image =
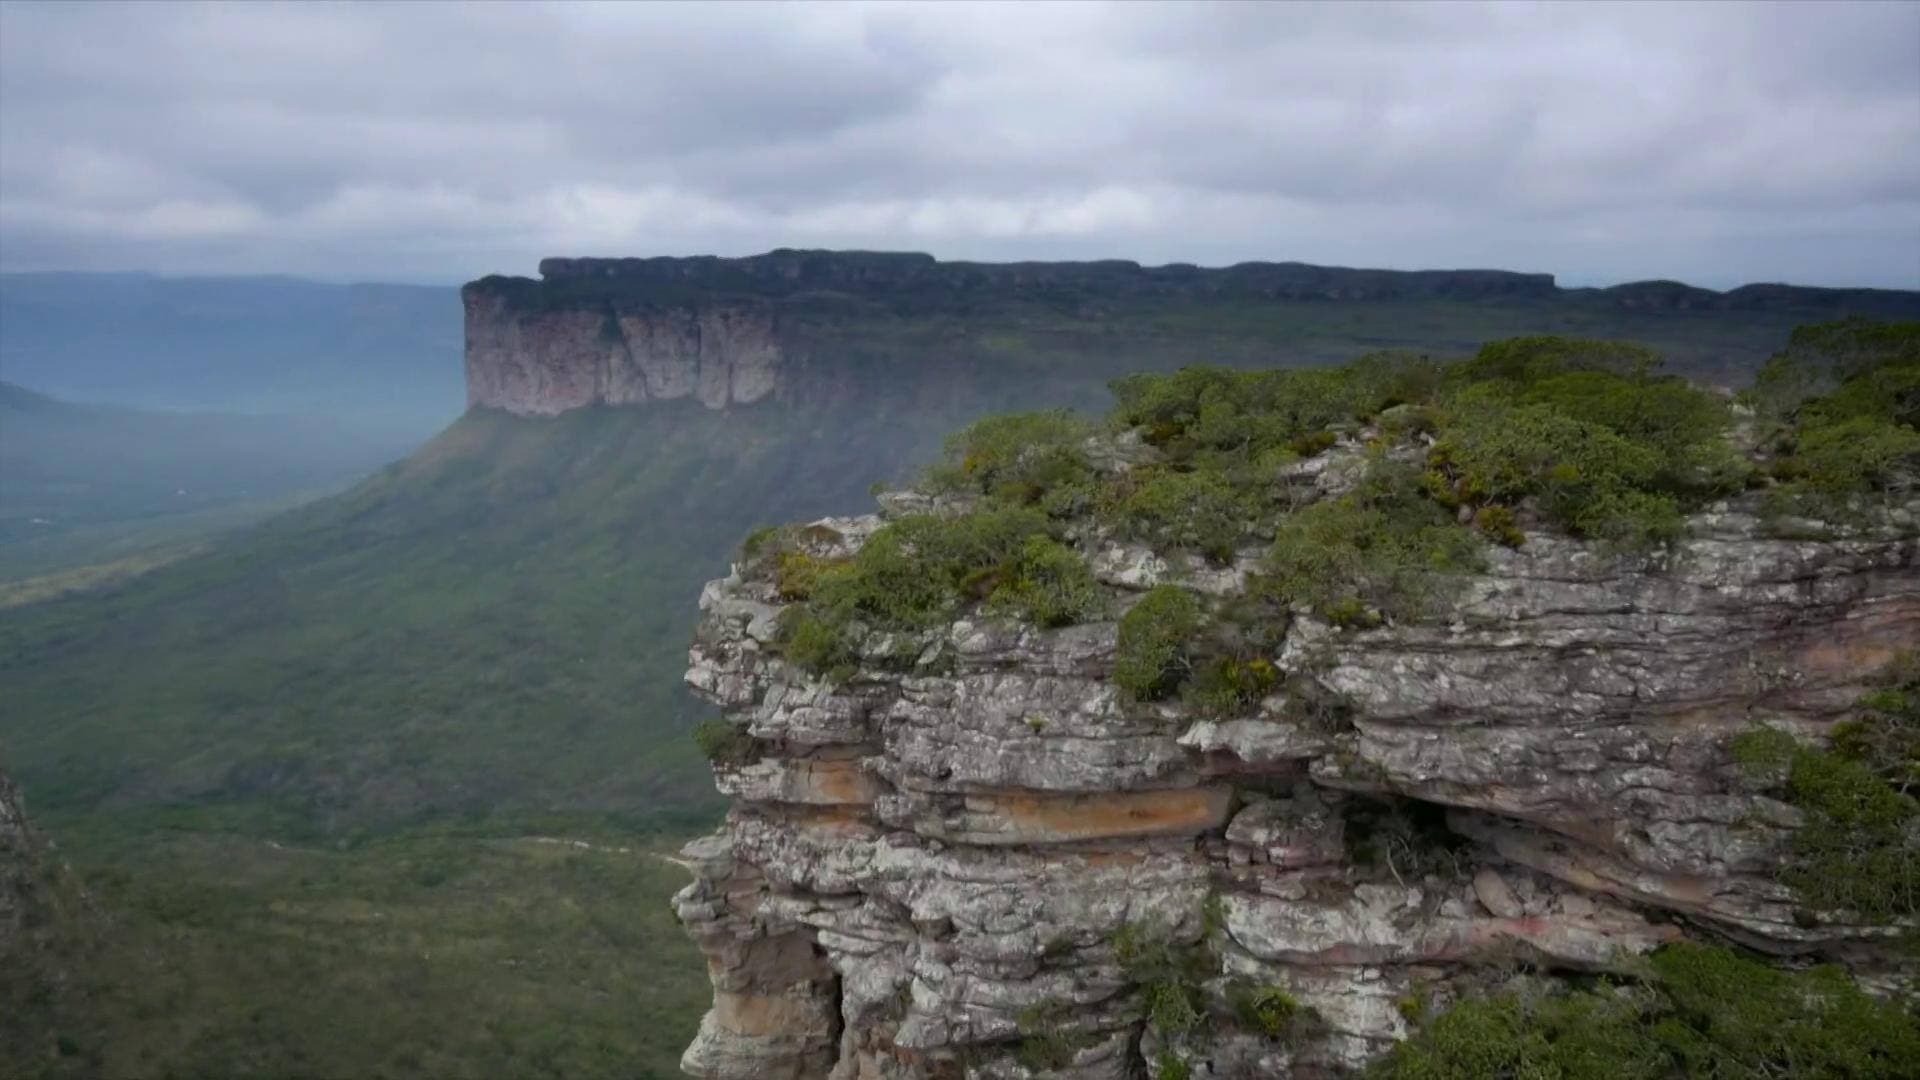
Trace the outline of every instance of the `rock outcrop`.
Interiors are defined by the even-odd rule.
[[[1553,975],[1615,971],[1683,936],[1735,941],[1779,954],[1838,959],[1870,974],[1891,961],[1887,929],[1809,913],[1777,879],[1799,811],[1766,795],[1731,758],[1730,739],[1758,725],[1818,736],[1844,714],[1876,667],[1920,642],[1920,559],[1909,506],[1891,531],[1853,540],[1788,540],[1769,535],[1743,499],[1694,517],[1691,538],[1656,556],[1614,557],[1568,538],[1536,533],[1518,550],[1499,549],[1440,609],[1421,619],[1344,631],[1296,610],[1277,658],[1282,686],[1250,716],[1227,718],[1125,700],[1112,681],[1115,622],[1042,630],[976,613],[916,639],[878,633],[862,643],[857,673],[836,685],[793,667],[775,649],[783,602],[774,585],[739,571],[707,586],[687,682],[753,741],[715,776],[735,803],[723,829],[686,849],[698,879],[675,899],[678,913],[708,957],[716,999],[683,1065],[713,1080],[1166,1075],[1224,1078],[1340,1076],[1408,1036],[1410,1015],[1481,991],[1522,965]],[[1168,1041],[1124,958],[1143,939],[1176,951],[1204,941],[1210,1038]],[[1219,594],[1239,589],[1252,557],[1225,571],[1083,537],[1116,611],[1161,580]],[[824,520],[808,531],[830,555],[851,553],[891,514],[926,500],[893,495],[879,517]],[[1245,987],[1277,988],[1299,1012],[1286,1031],[1261,1030],[1232,1004]],[[1339,695],[1348,712],[1318,719],[1302,694]]]

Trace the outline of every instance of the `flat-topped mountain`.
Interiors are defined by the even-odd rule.
[[[1720,292],[1664,280],[1597,289],[1561,289],[1551,275],[1479,269],[1402,271],[1256,262],[1215,269],[1182,264],[1147,268],[1131,261],[990,263],[944,262],[925,254],[781,250],[751,257],[551,258],[541,261],[539,279],[490,276],[464,286],[468,405],[543,416],[595,404],[624,405],[692,397],[711,408],[754,404],[772,397],[843,396],[885,377],[893,383],[973,377],[985,365],[1009,359],[1084,372],[1089,366],[1120,371],[1198,362],[1277,366],[1347,359],[1371,348],[1466,349],[1494,337],[1553,329],[1647,341],[1665,348],[1681,366],[1718,373],[1755,367],[1793,324],[1850,314],[1920,318],[1920,293],[1762,284]]]

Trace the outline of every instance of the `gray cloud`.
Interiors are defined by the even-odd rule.
[[[1111,257],[1215,263],[1260,258],[1399,267],[1483,265],[1554,271],[1573,282],[1675,276],[1717,286],[1751,280],[1920,286],[1920,8],[1910,4],[1608,5],[589,5],[585,6],[0,4],[0,267],[303,272],[338,278],[458,280],[490,271],[528,272],[541,254],[747,253],[777,246],[908,248],[970,258]]]

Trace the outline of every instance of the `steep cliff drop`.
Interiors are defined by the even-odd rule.
[[[0,1073],[10,1076],[82,1076],[89,1063],[68,1058],[73,1049],[67,1034],[87,1030],[80,976],[92,942],[94,914],[84,893],[25,817],[17,789],[6,773],[0,773]]]
[[[1763,495],[1742,493],[1701,506],[1670,548],[1625,556],[1524,518],[1423,612],[1382,620],[1363,603],[1329,613],[1294,603],[1265,647],[1244,627],[1202,693],[1144,701],[1132,613],[1164,603],[1163,624],[1244,617],[1271,566],[1245,540],[1229,560],[1158,551],[1052,496],[1084,482],[1122,492],[1169,457],[1135,432],[957,461],[963,485],[884,494],[878,516],[829,519],[757,539],[729,576],[706,586],[687,682],[728,716],[704,737],[733,810],[721,831],[685,849],[698,877],[675,905],[708,957],[715,998],[683,1068],[704,1078],[1253,1078],[1342,1076],[1369,1065],[1449,1006],[1526,984],[1537,996],[1607,972],[1632,982],[1662,947],[1696,939],[1845,964],[1868,983],[1892,988],[1913,975],[1912,958],[1894,947],[1902,918],[1831,911],[1784,883],[1809,815],[1764,774],[1769,739],[1820,744],[1902,652],[1920,645],[1920,500],[1895,501],[1875,523],[1819,539],[1768,516]],[[1029,541],[1011,563],[965,577],[982,591],[921,629],[855,624],[832,640],[805,602],[823,570],[896,567],[913,555],[915,521],[978,511],[1007,473],[1038,460],[1071,460],[1091,478],[1042,482],[1061,543],[1084,556],[1095,597]],[[1348,497],[1394,460],[1423,461],[1434,440],[1401,421],[1352,425],[1277,472],[1273,498],[1299,510]],[[1058,611],[1062,596],[1097,618],[1053,629],[1014,611]],[[1912,887],[1912,831],[1892,856]],[[1881,1047],[1863,1075],[1899,1075]]]

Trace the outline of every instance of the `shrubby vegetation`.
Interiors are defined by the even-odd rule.
[[[1204,944],[1185,945],[1132,923],[1122,926],[1114,936],[1113,947],[1127,980],[1140,988],[1148,1023],[1163,1036],[1177,1037],[1189,1034],[1206,1023],[1207,1007],[1203,984],[1215,967]]]
[[[1766,429],[1764,447],[1775,454],[1771,472],[1780,482],[1774,503],[1778,510],[1844,519],[1858,500],[1882,492],[1907,493],[1920,484],[1920,322],[1880,323],[1857,318],[1799,328],[1791,336],[1788,347],[1768,362],[1745,397]]]
[[[1167,696],[1186,678],[1191,666],[1185,649],[1202,624],[1202,610],[1193,593],[1174,585],[1160,585],[1147,592],[1121,619],[1118,630],[1118,645],[1113,680],[1137,701],[1153,700]]]
[[[1160,550],[1200,552],[1216,564],[1230,562],[1239,541],[1261,512],[1259,501],[1244,487],[1238,486],[1225,474],[1207,471],[1180,472],[1166,467],[1139,468],[1110,482],[1098,505],[1103,519],[1113,525],[1118,536],[1145,541]]]
[[[990,417],[961,430],[946,441],[942,460],[928,471],[927,482],[936,491],[981,495],[1002,503],[1028,505],[1039,503],[1062,489],[1087,490],[1093,473],[1085,455],[1085,442],[1093,432],[1092,426],[1063,410]]]
[[[1683,942],[1653,954],[1647,983],[1621,986],[1603,980],[1591,989],[1559,994],[1508,993],[1463,1001],[1431,1021],[1368,1071],[1373,1080],[1456,1080],[1461,1077],[1578,1080],[1675,1080],[1694,1077],[1799,1077],[1876,1078],[1906,1075],[1920,1056],[1920,1027],[1903,1003],[1876,1000],[1861,991],[1844,970],[1831,966],[1793,973],[1719,947]]]
[[[1807,902],[1821,909],[1846,911],[1870,920],[1883,921],[1920,916],[1920,832],[1914,828],[1920,807],[1912,792],[1920,783],[1920,661],[1909,655],[1883,673],[1881,688],[1861,698],[1857,716],[1835,726],[1828,750],[1801,745],[1782,731],[1760,730],[1740,735],[1732,745],[1736,759],[1749,770],[1774,780],[1786,800],[1805,811],[1808,819],[1792,836],[1793,857],[1784,878]]]
[[[813,560],[798,578],[805,588],[789,597],[803,602],[784,614],[783,645],[789,660],[816,672],[844,675],[856,657],[848,636],[855,624],[887,631],[921,631],[953,618],[964,605],[977,601],[1042,626],[1059,626],[1093,617],[1104,601],[1082,557],[1055,537],[1047,515],[1030,507],[991,507],[955,516],[917,515],[904,517],[878,530],[850,560]],[[780,553],[776,580],[783,596],[790,596],[787,553]]]
[[[1748,469],[1724,438],[1730,417],[1723,403],[1679,378],[1657,375],[1658,358],[1639,346],[1548,337],[1494,343],[1448,372],[1452,388],[1440,401],[1439,441],[1429,456],[1428,487],[1442,505],[1474,507],[1482,516],[1483,530],[1506,544],[1520,539],[1499,510],[1530,500],[1547,520],[1576,534],[1633,548],[1678,537],[1684,510],[1743,486]]]
[[[717,765],[739,765],[750,759],[754,746],[754,740],[744,729],[723,719],[709,718],[696,725],[692,733],[693,739],[710,762]]]
[[[1324,1026],[1324,1022],[1315,1010],[1304,1006],[1291,994],[1282,987],[1257,985],[1236,978],[1227,988],[1227,1000],[1240,1024],[1249,1031],[1257,1032],[1269,1038],[1291,1042],[1307,1037],[1317,1029]]]
[[[1473,532],[1460,528],[1446,510],[1422,492],[1420,473],[1405,464],[1377,458],[1356,491],[1312,504],[1281,521],[1264,570],[1255,587],[1287,603],[1304,603],[1337,625],[1373,625],[1387,618],[1414,615],[1426,605],[1447,574],[1476,567],[1478,542]]]

